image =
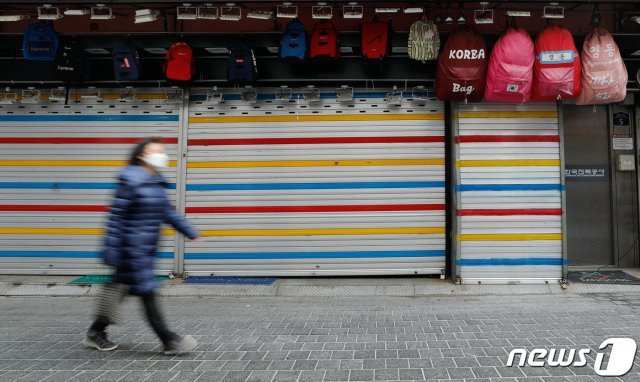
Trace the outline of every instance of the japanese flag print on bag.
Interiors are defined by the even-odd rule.
[[[487,75],[487,81],[484,95],[486,100],[500,102],[521,104],[527,102],[531,96],[534,60],[535,56],[533,42],[526,30],[520,28],[510,27],[498,40],[491,51]]]
[[[433,22],[426,19],[424,16],[421,20],[415,22],[411,25],[408,40],[408,53],[410,58],[416,60],[423,62],[437,60],[438,55],[440,48],[440,38],[437,27]]]
[[[580,72],[580,59],[571,33],[567,29],[549,23],[543,30],[536,39],[532,99],[537,100],[544,100],[548,101],[560,99],[575,98],[581,93]]]
[[[620,102],[625,99],[628,76],[626,68],[617,45],[608,31],[600,27],[596,27],[585,37],[582,54],[582,92],[576,100],[576,104],[581,105],[604,104]]]
[[[338,36],[334,24],[330,21],[325,20],[315,23],[310,40],[310,52],[309,57],[312,59],[317,59],[324,58],[334,60],[338,59],[340,55],[340,51],[338,43]]]
[[[449,37],[438,59],[435,86],[435,93],[440,100],[449,101],[467,101],[476,102],[481,100],[484,94],[487,59],[486,46],[482,38],[472,26],[464,25],[453,32]]]
[[[170,47],[165,58],[165,72],[168,79],[176,81],[190,81],[192,78],[195,71],[195,63],[192,50],[190,46],[183,42],[177,42]]]

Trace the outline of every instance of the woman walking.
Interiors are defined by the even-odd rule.
[[[148,322],[163,343],[165,354],[176,354],[191,351],[198,345],[192,336],[179,336],[168,329],[158,307],[155,292],[157,285],[154,274],[154,257],[159,240],[161,224],[165,222],[173,226],[176,230],[195,241],[201,241],[200,234],[185,221],[175,210],[168,201],[165,190],[166,183],[159,170],[168,166],[168,157],[163,143],[157,138],[149,138],[139,143],[133,151],[128,165],[122,169],[119,175],[119,182],[110,212],[105,241],[104,260],[106,264],[115,267],[113,284],[107,285],[99,299],[98,309],[95,320],[86,334],[84,341],[85,345],[103,351],[115,350],[118,346],[108,339],[105,331],[108,325],[114,322],[113,313],[118,307],[126,294],[141,296]]]

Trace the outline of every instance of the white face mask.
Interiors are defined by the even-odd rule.
[[[155,168],[160,169],[166,168],[168,165],[169,159],[167,154],[163,153],[155,153],[151,154],[143,155],[143,159],[146,163]]]

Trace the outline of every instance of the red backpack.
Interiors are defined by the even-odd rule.
[[[477,102],[481,100],[484,94],[485,86],[485,76],[487,65],[487,50],[483,38],[477,33],[473,27],[465,25],[459,28],[450,35],[438,59],[435,86],[435,93],[440,100],[449,101],[465,101]]]
[[[340,55],[340,49],[339,51],[337,32],[332,21],[319,21],[314,25],[311,37],[309,58],[323,58],[338,59]]]
[[[531,96],[534,56],[534,44],[526,30],[510,26],[498,40],[492,48],[488,67],[485,94],[485,99],[491,101],[521,104],[527,102]]]
[[[389,47],[389,31],[390,27],[388,22],[380,22],[374,19],[374,21],[362,23],[361,42],[362,56],[368,59],[382,59],[388,57]]]
[[[580,80],[581,70],[580,59],[571,33],[566,29],[556,25],[550,24],[540,33],[535,43],[535,55],[532,96],[533,100],[543,100],[550,101],[562,98],[576,98],[581,92],[581,84]]]
[[[183,42],[177,42],[170,47],[166,55],[164,66],[165,73],[168,79],[178,81],[187,81],[191,80],[195,71],[195,62],[192,50],[190,46]]]

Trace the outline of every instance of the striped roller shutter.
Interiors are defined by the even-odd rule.
[[[69,105],[44,99],[37,104],[0,105],[0,269],[2,273],[43,274],[71,274],[106,273],[101,258],[102,235],[109,205],[117,183],[116,176],[119,169],[126,163],[129,153],[137,141],[147,136],[159,136],[165,139],[170,157],[176,158],[179,121],[179,106],[166,104],[161,93],[138,94],[138,101],[124,103],[117,101],[115,94],[103,94],[103,101],[81,99],[72,91]],[[160,244],[158,270],[173,270],[173,231],[166,230]],[[173,160],[172,168],[164,174],[171,185],[170,198],[175,198],[176,166]]]
[[[207,105],[202,96],[192,98],[189,121],[186,208],[187,215],[209,239],[202,243],[186,243],[185,270],[190,273],[241,275],[328,275],[440,273],[445,267],[444,144],[443,104],[434,99],[416,102],[406,99],[397,107],[389,107],[385,100],[386,92],[356,92],[354,102],[338,103],[333,90],[322,92],[320,102],[306,104],[295,92],[291,101],[276,101],[274,94],[261,94],[256,103],[243,102],[238,95],[226,94],[224,103]]]
[[[560,144],[556,104],[537,104],[522,106],[491,104],[460,104],[458,108],[458,121],[456,134],[457,186],[457,246],[456,265],[462,282],[488,281],[499,282],[507,281],[536,282],[561,279],[563,254],[562,247],[562,189],[560,167]]]

